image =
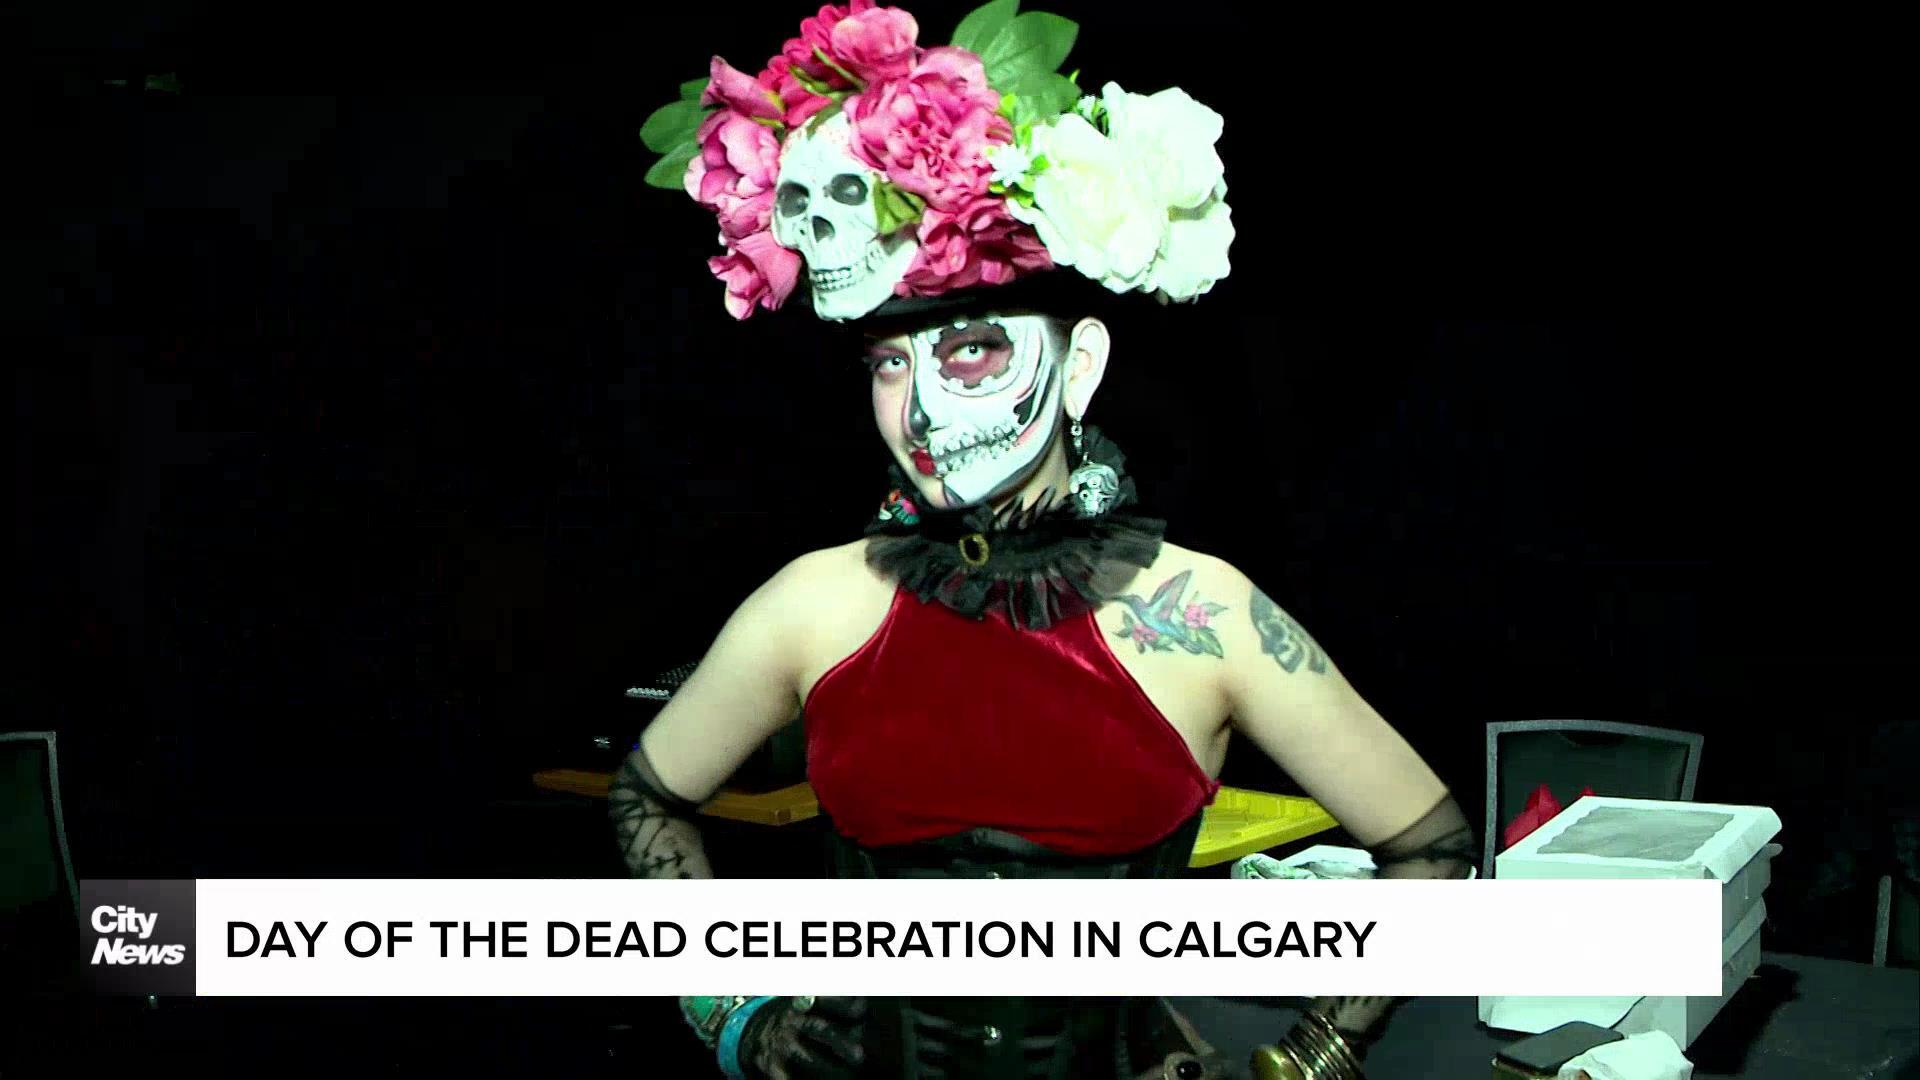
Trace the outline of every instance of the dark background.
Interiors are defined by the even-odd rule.
[[[587,733],[633,734],[645,717],[621,689],[698,655],[735,603],[794,554],[854,537],[884,491],[884,465],[852,358],[810,352],[821,336],[798,312],[732,324],[705,269],[713,219],[682,196],[645,187],[640,121],[717,52],[753,71],[810,10],[760,1],[676,11],[175,4],[137,14],[83,5],[24,9],[15,25],[35,51],[7,77],[31,92],[15,169],[46,185],[30,208],[24,325],[50,331],[14,354],[13,515],[19,602],[8,605],[14,728],[58,730],[72,851],[81,877],[589,876],[619,872],[598,812],[535,792],[527,777]],[[1775,805],[1785,822],[1768,947],[1865,958],[1877,855],[1873,809],[1906,780],[1876,742],[1906,689],[1905,547],[1902,356],[1881,335],[1890,292],[1840,249],[1875,235],[1861,122],[1822,108],[1805,65],[1824,53],[1810,30],[1791,63],[1742,65],[1719,27],[1374,26],[1228,8],[1174,19],[1065,0],[1044,6],[1080,19],[1084,85],[1181,86],[1225,113],[1235,272],[1196,308],[1126,320],[1093,415],[1123,446],[1174,540],[1233,560],[1314,630],[1362,691],[1414,741],[1479,817],[1483,723],[1578,716],[1706,732],[1698,798]],[[200,1019],[395,1055],[601,1052],[568,1002],[293,1006],[254,1001]],[[967,5],[921,4],[922,43],[943,43]],[[1286,782],[1243,746],[1224,779],[1270,789]]]

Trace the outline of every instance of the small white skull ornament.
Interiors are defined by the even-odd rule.
[[[1071,472],[1069,479],[1069,490],[1079,515],[1084,518],[1100,517],[1114,504],[1121,489],[1117,472],[1109,466],[1095,462],[1088,462]]]
[[[918,245],[910,227],[880,236],[875,204],[877,176],[849,150],[851,128],[843,112],[793,134],[784,148],[777,182],[772,230],[776,242],[804,256],[815,312],[822,318],[839,321],[865,316],[890,298],[915,256]]]

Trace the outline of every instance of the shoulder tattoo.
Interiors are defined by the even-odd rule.
[[[1127,608],[1121,614],[1122,623],[1113,636],[1133,641],[1140,652],[1183,650],[1190,654],[1224,658],[1224,652],[1216,632],[1211,625],[1213,618],[1227,610],[1223,605],[1201,600],[1198,593],[1186,597],[1192,570],[1186,570],[1168,579],[1159,586],[1149,599],[1131,594],[1116,599]]]
[[[1272,657],[1279,666],[1288,673],[1295,673],[1303,667],[1314,674],[1325,674],[1328,668],[1327,655],[1301,625],[1275,604],[1256,585],[1251,594],[1250,613],[1253,624],[1261,640],[1261,651]]]

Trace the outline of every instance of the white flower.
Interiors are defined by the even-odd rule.
[[[1149,287],[1155,289],[1163,300],[1189,300],[1209,291],[1218,280],[1227,276],[1230,268],[1228,253],[1234,234],[1230,209],[1225,201],[1226,184],[1223,178],[1208,199],[1197,208],[1172,210],[1168,230],[1151,269]]]
[[[1164,299],[1189,300],[1206,292],[1229,272],[1228,250],[1235,235],[1227,203],[1224,168],[1215,146],[1223,131],[1223,117],[1176,87],[1151,95],[1131,94],[1112,82],[1102,88],[1110,137],[1152,183],[1169,222],[1145,287],[1159,291]]]
[[[989,145],[985,153],[988,161],[992,165],[991,181],[1009,187],[1030,187],[1029,176],[1033,168],[1033,156],[1025,149],[1011,143],[995,143]]]
[[[1194,209],[1209,200],[1225,172],[1215,146],[1223,131],[1223,117],[1176,87],[1151,95],[1129,94],[1113,82],[1103,87],[1108,133],[1151,177],[1169,208]]]
[[[1034,226],[1056,264],[1071,265],[1115,291],[1156,291],[1163,300],[1188,300],[1206,292],[1229,272],[1228,250],[1234,237],[1223,166],[1215,146],[1223,131],[1222,117],[1177,88],[1150,95],[1131,94],[1108,82],[1100,98],[1084,97],[1074,110],[1034,129],[1023,165],[1044,157],[1046,168],[1020,185],[1034,194],[1032,207],[1009,201],[1009,214]],[[994,159],[997,181],[1015,160],[1002,149]],[[1092,120],[1104,114],[1106,135]]]
[[[1031,155],[1046,158],[1048,167],[1032,180],[1033,206],[1009,200],[1007,210],[1015,218],[1034,226],[1055,264],[1070,265],[1117,293],[1149,286],[1149,272],[1166,238],[1169,222],[1167,208],[1155,186],[1128,153],[1081,116],[1070,112],[1032,130]]]

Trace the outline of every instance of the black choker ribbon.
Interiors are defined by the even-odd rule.
[[[997,513],[987,505],[936,511],[915,506],[915,489],[896,464],[891,470],[894,490],[866,531],[871,538],[865,555],[868,565],[926,602],[937,602],[973,619],[999,611],[1018,629],[1044,629],[1061,620],[1075,617],[1116,598],[1157,558],[1164,537],[1165,521],[1126,509],[1139,501],[1134,481],[1124,470],[1124,454],[1093,426],[1082,429],[1086,459],[1112,468],[1119,478],[1119,491],[1103,514],[1086,518],[1063,493],[1048,491],[1029,508],[1012,504]]]

